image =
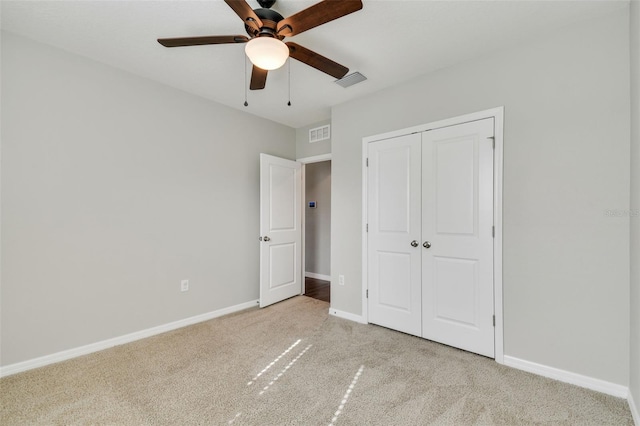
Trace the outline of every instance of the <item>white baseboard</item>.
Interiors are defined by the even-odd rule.
[[[112,347],[128,343],[170,331],[239,311],[256,306],[259,302],[257,299],[244,303],[210,312],[132,333],[98,342],[67,350],[21,362],[16,363],[0,367],[0,378],[36,368],[67,360],[92,353]]]
[[[610,395],[627,399],[629,395],[628,388],[625,386],[590,377],[567,371],[505,355],[504,358],[504,365],[505,365],[542,376],[582,387]]]
[[[329,281],[331,280],[331,277],[329,275],[319,274],[311,272],[305,272],[305,277]]]
[[[337,317],[345,319],[363,324],[367,323],[362,316],[334,309],[335,308],[330,308],[329,310],[329,314]]]
[[[630,409],[635,425],[640,426],[640,413],[636,404],[634,400],[633,395],[629,391],[628,401]]]

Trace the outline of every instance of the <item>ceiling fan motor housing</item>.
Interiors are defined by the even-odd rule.
[[[245,23],[245,30],[251,37],[264,36],[271,36],[282,40],[285,36],[279,36],[276,32],[278,22],[282,21],[285,18],[280,14],[273,10],[265,8],[254,9],[254,12],[263,24],[262,28],[258,31]]]
[[[263,8],[267,8],[268,9],[272,7],[275,4],[276,0],[258,0],[259,5]]]

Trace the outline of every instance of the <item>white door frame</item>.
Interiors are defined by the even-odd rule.
[[[303,205],[302,216],[302,268],[301,266],[302,274],[302,295],[306,292],[305,276],[306,262],[306,213],[305,215],[306,207],[306,165],[308,164],[328,161],[332,161],[332,153],[324,154],[296,159],[297,162],[302,163],[302,168],[301,172],[302,180],[302,201]]]
[[[362,194],[362,321],[368,324],[368,314],[367,293],[368,287],[367,236],[368,209],[367,190],[367,166],[368,144],[372,142],[418,132],[422,132],[488,118],[494,118],[494,135],[495,139],[494,162],[494,223],[495,227],[494,250],[494,300],[495,322],[495,361],[504,365],[503,282],[502,271],[503,249],[502,245],[503,233],[502,207],[503,203],[503,140],[504,106],[494,108],[404,129],[366,137],[362,141],[362,179],[363,183]]]

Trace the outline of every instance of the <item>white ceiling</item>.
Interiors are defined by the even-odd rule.
[[[148,1],[144,0],[16,1],[1,0],[1,29],[43,42],[226,105],[296,128],[329,118],[332,106],[397,84],[419,76],[543,34],[556,28],[628,7],[628,1],[604,0],[561,1],[553,0],[525,1],[519,0],[499,1],[363,0],[364,9],[289,39],[365,75],[369,80],[345,89],[335,84],[333,78],[297,61],[291,63],[291,107],[287,106],[288,94],[288,66],[270,72],[265,90],[248,92],[249,107],[243,107],[245,84],[243,44],[166,48],[155,42],[160,37],[245,34],[242,20],[221,0],[192,1],[188,0]],[[315,3],[307,0],[278,0],[273,8],[286,17]],[[257,0],[247,0],[251,7],[258,8]]]

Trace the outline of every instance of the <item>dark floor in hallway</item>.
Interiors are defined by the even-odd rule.
[[[329,281],[305,277],[305,295],[310,297],[330,303],[330,283]]]

